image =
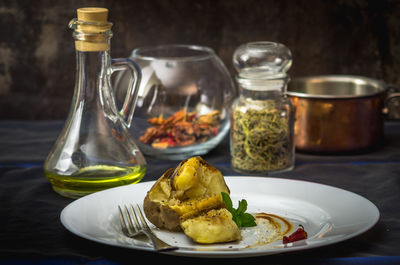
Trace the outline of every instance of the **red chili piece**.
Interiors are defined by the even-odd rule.
[[[306,239],[307,239],[307,233],[304,229],[304,227],[300,225],[300,226],[295,232],[288,236],[284,236],[283,239],[283,244],[286,244],[301,240]]]

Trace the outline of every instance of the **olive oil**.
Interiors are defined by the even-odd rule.
[[[54,191],[66,197],[74,198],[78,198],[94,192],[118,186],[137,183],[144,177],[146,170],[146,166],[123,167],[102,165],[96,165],[83,168],[71,175],[66,176],[45,170],[45,175],[46,177],[52,185]]]

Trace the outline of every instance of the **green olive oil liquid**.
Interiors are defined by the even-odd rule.
[[[45,175],[56,192],[66,197],[73,198],[78,198],[94,192],[118,186],[137,183],[144,177],[146,170],[146,166],[123,167],[102,165],[96,165],[83,168],[71,175],[66,176],[51,172],[45,170]]]

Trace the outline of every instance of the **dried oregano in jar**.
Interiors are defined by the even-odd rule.
[[[231,111],[231,128],[230,137],[231,161],[233,169],[239,172],[261,174],[291,170],[294,166],[294,144],[293,140],[294,122],[294,110],[290,100],[285,96],[286,88],[289,78],[286,72],[290,67],[292,62],[290,50],[282,44],[270,42],[255,42],[242,45],[236,49],[233,58],[234,65],[239,74],[236,78],[239,89],[239,97],[234,101]]]
[[[259,101],[256,108],[250,108],[242,106],[238,106],[232,110],[231,145],[232,166],[240,171],[253,172],[258,172],[275,171],[290,168],[293,162],[292,144],[289,122],[286,116],[281,115],[283,111],[276,108],[274,100]]]

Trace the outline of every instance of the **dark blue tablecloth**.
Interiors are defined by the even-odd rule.
[[[43,162],[63,125],[62,121],[0,121],[0,259],[0,264],[107,264],[138,263],[139,259],[154,263],[162,261],[186,264],[202,264],[206,263],[221,264],[243,263],[250,264],[400,264],[400,122],[385,122],[385,143],[380,147],[365,153],[333,156],[296,153],[296,165],[293,171],[275,175],[274,177],[312,181],[345,189],[359,194],[370,200],[379,208],[381,216],[377,225],[365,233],[352,239],[333,245],[305,251],[253,258],[237,259],[213,259],[177,257],[168,255],[130,250],[107,246],[77,237],[65,229],[61,224],[59,217],[61,210],[73,200],[55,194],[43,174]],[[231,169],[229,155],[229,141],[227,139],[203,158],[221,170],[224,175],[240,175]],[[167,168],[176,166],[177,161],[165,161],[147,158],[148,168],[144,181],[153,180],[159,177]]]

